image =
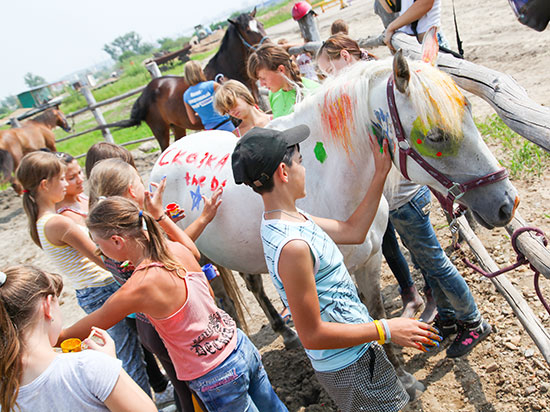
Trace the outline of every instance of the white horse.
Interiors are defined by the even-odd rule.
[[[407,62],[399,52],[392,61],[358,63],[344,74],[327,82],[315,93],[296,105],[294,114],[270,122],[269,128],[284,129],[300,124],[307,124],[311,131],[310,137],[300,145],[306,172],[307,197],[298,202],[299,207],[315,215],[346,220],[357,206],[371,183],[374,167],[369,141],[369,135],[390,139],[395,166],[399,167],[398,143],[387,101],[387,82],[392,75],[398,90],[392,91],[407,140],[430,165],[454,182],[463,183],[497,172],[499,166],[476,129],[467,101],[450,78],[427,63]],[[267,273],[260,236],[260,225],[263,208],[260,196],[244,185],[235,186],[231,168],[231,155],[237,140],[231,133],[220,131],[208,131],[194,134],[172,144],[158,159],[151,174],[151,181],[159,181],[165,174],[168,178],[164,202],[176,202],[184,209],[187,216],[182,222],[186,225],[200,214],[202,194],[208,196],[220,185],[224,185],[223,202],[217,215],[196,242],[201,252],[218,264],[245,274]],[[361,297],[374,317],[383,318],[384,310],[380,293],[381,243],[388,219],[388,203],[382,199],[375,219],[364,244],[341,247],[348,269],[355,277]],[[509,222],[515,210],[517,192],[508,179],[502,177],[497,182],[474,188],[461,196],[459,201],[470,208],[485,227],[502,226]],[[294,338],[263,291],[259,277],[245,276],[248,286],[255,294],[275,330],[283,335],[286,345]],[[429,185],[446,194],[447,187],[410,159],[404,166],[404,172],[416,183]],[[414,387],[415,379],[401,368],[394,354],[389,350],[389,356],[406,387]]]

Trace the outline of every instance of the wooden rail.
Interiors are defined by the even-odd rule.
[[[109,104],[114,103],[141,92],[145,89],[146,85],[144,85],[120,95],[98,102],[97,103],[75,111],[66,115],[67,118],[71,118],[83,113],[86,111],[95,109]]]

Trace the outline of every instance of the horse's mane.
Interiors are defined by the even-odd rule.
[[[52,109],[50,108],[42,113],[28,120],[48,125],[55,125],[57,121]]]
[[[383,76],[386,77],[391,72],[392,59],[375,61],[359,62],[335,78],[327,80],[321,87],[294,108],[298,119],[301,113],[307,113],[314,116],[313,123],[318,126],[325,139],[344,149],[348,155],[357,154],[362,155],[370,150],[368,137],[373,135],[372,124],[379,121],[373,114],[376,109],[369,100],[369,94],[374,81]],[[423,62],[408,61],[411,75],[409,83],[409,98],[417,114],[427,129],[437,125],[451,138],[461,139],[461,125],[466,99],[448,75]]]

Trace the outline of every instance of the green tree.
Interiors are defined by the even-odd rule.
[[[47,83],[45,79],[39,75],[35,75],[29,72],[24,75],[24,80],[27,86],[30,88],[36,87]]]
[[[142,43],[142,39],[140,35],[134,31],[132,31],[116,38],[109,44],[104,44],[103,50],[110,55],[112,59],[120,61],[123,55],[125,59],[132,54],[144,54],[149,52],[152,50],[153,46],[147,43]]]

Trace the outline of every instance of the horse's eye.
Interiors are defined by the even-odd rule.
[[[442,129],[438,128],[433,128],[428,131],[428,132],[426,136],[427,139],[433,142],[434,142],[438,143],[450,140],[452,136],[446,131]]]

